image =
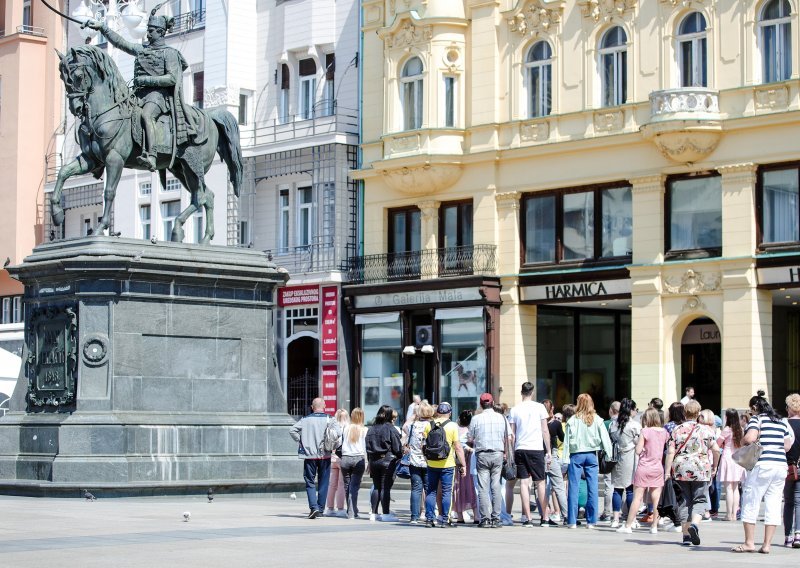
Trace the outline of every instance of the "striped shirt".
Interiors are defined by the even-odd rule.
[[[757,463],[761,464],[772,463],[777,463],[786,464],[786,453],[784,449],[784,439],[793,439],[793,433],[785,421],[775,421],[770,419],[767,415],[761,414],[751,418],[747,425],[746,432],[754,428],[760,430],[759,437],[759,442],[762,447],[762,453]]]

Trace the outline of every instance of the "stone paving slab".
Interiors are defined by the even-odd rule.
[[[617,534],[606,525],[595,531],[579,529],[507,527],[491,530],[462,525],[455,529],[429,529],[408,524],[408,491],[395,493],[399,524],[327,517],[308,521],[305,495],[298,493],[295,501],[285,495],[272,497],[219,495],[211,504],[203,497],[133,498],[95,500],[0,497],[0,566],[15,568],[39,567],[49,563],[78,567],[176,567],[323,566],[328,567],[457,565],[499,565],[534,566],[538,568],[595,567],[605,564],[662,565],[765,566],[796,564],[800,558],[800,551],[783,549],[780,526],[770,555],[729,553],[730,547],[741,542],[742,524],[719,521],[701,524],[702,545],[690,548],[679,546],[680,534],[664,532],[652,536],[645,529],[630,535]],[[361,491],[362,508],[367,506],[368,491]],[[183,512],[190,512],[190,521],[183,521]]]

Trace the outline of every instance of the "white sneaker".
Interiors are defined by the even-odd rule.
[[[568,528],[571,529],[577,529],[577,525],[575,524],[571,524],[573,525],[568,525]]]
[[[658,534],[658,527],[656,526],[652,526],[649,530],[650,534]]]
[[[595,525],[597,524],[587,524],[586,528],[589,530],[598,530],[598,527]]]
[[[613,520],[610,525],[610,528],[615,529],[619,527],[620,527],[620,522],[617,520]]]
[[[632,534],[632,528],[624,525],[618,528],[617,528],[616,532],[619,533]]]
[[[658,521],[658,526],[664,527],[667,523],[670,523],[671,525],[671,521],[668,518],[664,517],[660,517]]]
[[[632,524],[632,528],[634,529],[638,529],[642,527],[641,526],[639,522],[635,520],[634,521]]]
[[[681,525],[674,525],[672,528],[668,529],[668,532],[674,532],[678,533],[682,532],[682,528]]]
[[[326,508],[324,511],[323,516],[330,517],[335,516],[335,514],[334,509],[330,508]]]
[[[388,513],[390,514],[385,514],[381,515],[379,520],[383,522],[397,522],[400,520],[392,513]]]
[[[371,512],[369,516],[369,521],[371,522],[375,522],[377,519],[378,521],[378,516],[376,514],[372,513]]]
[[[335,516],[338,517],[343,518],[347,518],[348,515],[347,514],[346,510],[341,509],[337,509],[335,512]]]

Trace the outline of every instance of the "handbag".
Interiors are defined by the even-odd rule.
[[[754,443],[741,447],[732,453],[732,460],[739,465],[748,471],[751,471],[755,466],[762,454],[763,449],[760,443],[757,441]],[[759,434],[760,432],[760,418],[759,420]]]
[[[659,516],[669,518],[675,526],[679,526],[680,522],[678,519],[678,509],[682,501],[682,497],[679,486],[670,478],[666,478],[664,486],[657,508]]]
[[[798,468],[797,464],[789,464],[787,472],[786,482],[795,482],[799,480],[800,476],[798,473]]]
[[[503,418],[505,422],[505,438],[504,442],[505,454],[501,474],[504,479],[509,480],[517,480],[516,465],[514,459],[514,453],[509,441],[508,434],[508,424],[505,418]]]
[[[410,453],[405,453],[401,458],[396,468],[396,476],[403,479],[410,479],[411,476],[410,471]]]
[[[620,460],[619,449],[619,434],[615,436],[611,436],[612,446],[612,452],[609,456],[602,447],[598,452],[598,465],[599,473],[604,474],[610,474]]]

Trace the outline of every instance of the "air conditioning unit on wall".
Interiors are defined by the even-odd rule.
[[[419,348],[424,345],[428,345],[432,344],[433,340],[432,335],[432,325],[419,325],[415,327],[415,346]]]

